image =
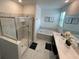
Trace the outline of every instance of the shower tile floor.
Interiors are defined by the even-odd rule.
[[[22,59],[56,59],[56,58],[52,51],[46,50],[45,47],[46,42],[49,42],[41,39],[37,39],[37,41],[35,41],[37,44],[38,42],[38,44],[35,50],[28,48],[27,50],[22,57]]]

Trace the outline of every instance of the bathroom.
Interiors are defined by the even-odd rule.
[[[0,59],[79,59],[79,0],[47,0],[0,0]],[[68,41],[69,45],[70,46],[66,46],[65,41],[69,39],[71,41]],[[65,36],[69,35],[68,36],[68,37]]]

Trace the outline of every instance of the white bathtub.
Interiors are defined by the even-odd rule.
[[[49,35],[47,36],[52,36],[53,34],[53,30],[41,29],[37,32],[40,34]]]
[[[53,30],[41,29],[40,29],[37,34],[37,38],[43,39],[49,41],[51,41],[53,34]]]

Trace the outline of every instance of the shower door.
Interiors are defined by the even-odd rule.
[[[28,21],[29,25],[29,43],[28,41],[29,45],[30,46],[33,40],[33,18],[31,17],[29,17],[27,18],[29,22]]]
[[[30,17],[17,17],[16,20],[17,33],[18,40],[26,40],[26,42],[28,45],[29,47],[32,41],[32,35],[33,37],[32,32],[32,25],[33,27],[32,22],[32,18]]]
[[[26,21],[24,17],[17,17],[16,20],[17,33],[18,40],[23,40],[24,38],[27,42],[28,40],[28,29],[29,31],[28,25],[28,21]]]

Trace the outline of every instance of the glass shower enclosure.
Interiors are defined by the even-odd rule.
[[[21,41],[22,40],[26,40],[28,42],[29,46],[30,44],[33,40],[32,41],[33,37],[33,17],[27,16],[29,17],[16,17],[4,16],[0,16],[0,24],[1,34],[0,32],[1,36],[3,36],[13,39],[11,40],[16,40],[17,42],[17,40]]]

